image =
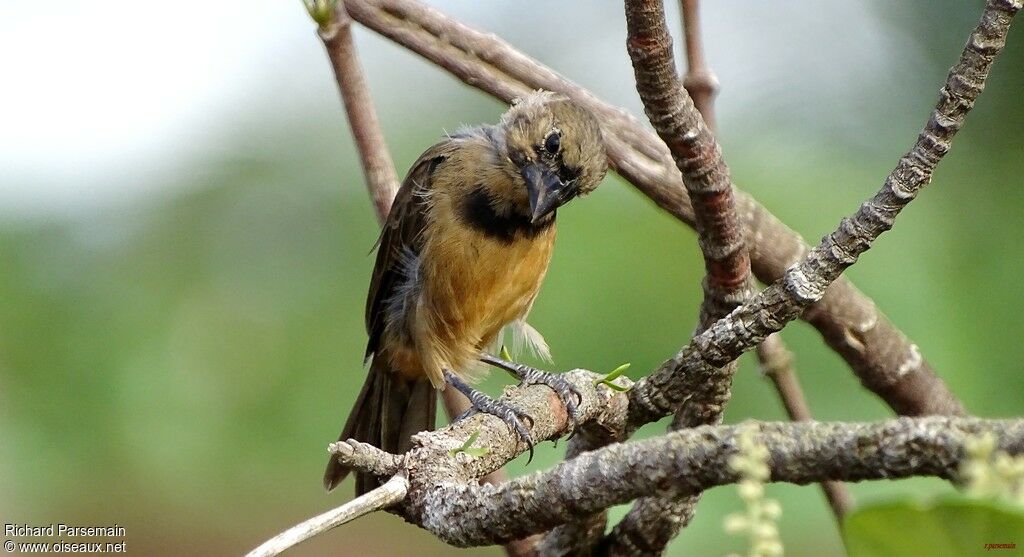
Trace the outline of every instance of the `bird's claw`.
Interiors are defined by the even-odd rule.
[[[507,370],[521,380],[519,385],[541,384],[549,387],[557,393],[566,408],[570,423],[570,438],[574,435],[579,425],[579,406],[583,400],[582,394],[561,374],[544,371],[525,365],[513,362],[509,362],[486,354],[482,359],[485,363]]]
[[[549,387],[558,394],[566,409],[570,422],[570,438],[574,435],[579,425],[579,406],[583,400],[582,394],[575,387],[572,383],[559,374],[544,371],[526,366],[521,366],[525,369],[521,377],[521,385],[541,384]]]
[[[527,446],[528,454],[527,464],[531,463],[534,453],[534,443],[529,431],[534,426],[535,422],[532,416],[504,400],[492,398],[482,392],[471,387],[461,380],[449,373],[445,375],[450,384],[465,395],[470,400],[471,406],[468,410],[456,417],[455,422],[460,420],[476,413],[484,413],[498,417],[512,429]]]

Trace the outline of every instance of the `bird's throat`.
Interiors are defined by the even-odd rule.
[[[459,211],[459,217],[466,226],[492,239],[507,243],[511,243],[519,238],[531,239],[549,229],[555,222],[554,212],[537,223],[532,223],[528,213],[511,205],[502,207],[491,197],[483,186],[477,186],[462,200]]]

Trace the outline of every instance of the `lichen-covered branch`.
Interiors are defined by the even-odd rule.
[[[450,388],[442,391],[441,395],[446,414],[451,422],[457,417],[462,415],[470,408],[471,404],[467,397],[455,389]],[[541,540],[541,536],[537,535],[520,539],[512,540],[504,544],[505,553],[509,557],[535,557],[537,553],[537,547]],[[508,475],[504,468],[499,468],[485,475],[479,479],[479,483],[486,484],[499,484],[508,480]]]
[[[455,546],[487,545],[550,529],[581,514],[591,514],[651,493],[670,492],[683,495],[734,482],[738,479],[728,465],[728,458],[737,453],[737,435],[744,427],[758,427],[758,441],[770,450],[771,481],[804,485],[825,480],[854,481],[930,476],[955,480],[964,452],[964,439],[985,432],[995,433],[1000,449],[1012,455],[1024,453],[1024,420],[991,420],[937,416],[921,418],[904,418],[874,423],[842,423],[796,422],[708,426],[680,430],[650,439],[611,445],[564,462],[547,471],[535,473],[497,486],[468,484],[455,481],[420,482],[421,490],[412,487],[404,505],[416,501],[407,518]]]
[[[564,93],[591,109],[601,118],[611,165],[626,179],[663,209],[692,226],[695,217],[678,172],[664,143],[626,112],[610,105],[509,45],[498,37],[474,30],[415,0],[343,0],[354,20],[424,57],[470,85],[507,102],[531,90],[541,88]],[[846,360],[865,386],[883,398],[896,412],[913,415],[963,413],[961,405],[923,359],[918,348],[879,311],[870,300],[843,277],[829,287],[827,294],[804,314],[809,322],[818,329],[828,344]],[[809,249],[803,239],[746,194],[736,191],[737,212],[743,222],[754,274],[767,284],[776,280]]]
[[[561,557],[569,555],[583,557],[593,555],[598,544],[604,536],[607,523],[607,512],[603,510],[597,513],[577,515],[570,521],[553,528],[546,534],[538,547],[539,554],[543,556]],[[570,440],[564,459],[571,460],[583,453],[595,450],[613,443],[625,441],[627,433],[625,427],[626,405],[629,399],[625,396],[609,398],[609,404],[615,405],[607,411],[607,416],[618,416],[618,421],[606,420],[606,425],[615,425],[614,428],[585,427]]]
[[[1006,34],[1013,17],[1021,6],[1020,1],[989,0],[979,23],[971,35],[959,61],[951,69],[938,103],[915,144],[886,179],[881,189],[851,216],[846,219],[799,263],[787,270],[782,279],[772,284],[748,302],[698,336],[654,373],[642,379],[630,393],[631,424],[643,424],[669,414],[722,366],[755,347],[769,335],[779,330],[824,296],[827,288],[883,233],[891,228],[898,214],[930,180],[935,167],[950,147],[950,143],[982,89],[992,63],[1005,44]]]
[[[654,129],[667,146],[681,174],[693,208],[696,230],[707,273],[703,283],[704,297],[701,307],[699,332],[726,315],[750,297],[754,287],[750,278],[750,263],[740,224],[737,218],[730,174],[719,146],[678,76],[662,0],[626,0],[627,48],[634,70],[637,90]],[[616,527],[605,544],[610,553],[660,553],[665,546],[692,517],[699,495],[692,494],[684,498],[654,497],[641,499]],[[719,422],[729,396],[736,363],[731,362],[718,368],[678,410],[672,428],[691,427]],[[689,40],[686,47],[701,50],[694,40]],[[691,11],[689,23],[696,26],[696,14]],[[696,10],[696,2],[689,2],[689,9]]]
[[[503,543],[551,529],[583,515],[593,516],[611,506],[656,493],[672,493],[681,496],[737,480],[726,463],[735,452],[737,432],[751,425],[709,426],[681,430],[648,440],[617,443],[579,454],[552,469],[495,485],[479,483],[478,479],[526,451],[525,445],[496,417],[478,414],[436,431],[417,434],[413,448],[403,455],[391,455],[359,443],[333,443],[334,454],[348,465],[362,471],[394,473],[406,490],[387,509],[426,529],[448,543],[461,546]],[[1024,420],[990,420],[936,416],[923,418],[904,418],[876,423],[835,423],[799,422],[758,424],[759,442],[769,448],[773,481],[804,484],[828,480],[855,481],[929,475],[954,479],[964,452],[964,439],[991,431],[999,441],[999,448],[1011,454],[1024,454]],[[594,435],[602,443],[625,427],[628,399],[624,393],[597,384],[600,375],[577,369],[565,375],[582,396],[580,408],[581,435]],[[509,402],[538,418],[529,428],[533,439],[550,439],[566,434],[571,425],[560,398],[543,384],[508,389]],[[486,452],[473,455],[459,451],[475,433],[474,447],[486,447]],[[298,542],[295,532],[306,532],[301,528],[289,530],[288,539]],[[358,508],[372,510],[382,508],[383,504],[363,505]],[[630,382],[620,377],[619,387],[628,387]]]

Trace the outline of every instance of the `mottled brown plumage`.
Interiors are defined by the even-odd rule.
[[[481,370],[479,356],[493,347],[503,328],[513,324],[542,355],[548,350],[541,337],[525,321],[546,273],[556,233],[555,210],[561,205],[594,189],[606,173],[606,159],[598,123],[590,113],[562,96],[537,91],[514,104],[497,125],[464,129],[427,150],[415,163],[400,188],[382,233],[366,306],[366,323],[369,336],[366,358],[373,358],[368,378],[340,438],[354,438],[392,452],[404,452],[413,433],[433,428],[437,389],[445,388],[444,371],[472,380]],[[323,481],[330,490],[349,472],[332,459]],[[375,478],[357,477],[357,493],[375,486]]]

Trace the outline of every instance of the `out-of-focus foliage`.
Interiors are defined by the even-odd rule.
[[[935,557],[958,557],[980,553],[989,550],[1000,550],[1005,545],[1016,546],[1016,541],[1024,530],[1024,512],[1019,506],[997,501],[969,499],[959,496],[950,496],[938,501],[926,503],[910,500],[894,501],[869,505],[850,515],[844,522],[844,541],[851,557],[901,557],[909,555],[927,555]]]
[[[21,523],[119,523],[128,529],[128,548],[145,555],[237,554],[278,530],[349,497],[349,485],[327,496],[319,485],[327,443],[334,439],[362,381],[363,305],[377,230],[339,105],[328,112],[292,119],[288,126],[250,124],[225,138],[221,154],[180,162],[169,194],[116,205],[69,220],[0,223],[0,516]],[[911,338],[972,411],[984,416],[1020,415],[1024,357],[1020,241],[1024,231],[1024,124],[1018,96],[1023,87],[1024,36],[1016,29],[986,91],[931,187],[849,274]],[[635,379],[654,367],[681,345],[694,328],[703,270],[692,232],[664,214],[615,176],[593,195],[560,212],[559,246],[531,320],[553,348],[557,368],[611,369],[626,360]],[[819,120],[816,133],[800,137],[801,122],[772,136],[750,136],[742,118],[722,121],[725,152],[737,183],[810,240],[818,238],[874,190],[915,136],[935,98],[935,91],[981,8],[968,6],[929,13],[928,28],[918,29],[889,7],[893,32],[935,39],[935,60],[912,79],[929,86],[865,100],[864,118],[879,130],[856,145],[829,141]],[[812,409],[821,420],[871,420],[890,415],[805,324],[786,329]],[[295,555],[445,555],[453,551],[390,515],[374,515],[299,548]],[[421,111],[424,121],[396,121],[382,114],[400,171],[446,127],[463,122],[494,121],[502,108],[474,91],[451,85],[451,104]],[[840,554],[842,543],[822,497],[815,487],[768,486],[785,510],[780,527],[788,555]],[[739,507],[731,488],[709,491],[692,526],[672,545],[672,554],[721,555],[736,545],[720,532],[721,517]],[[726,420],[784,418],[773,391],[746,358],[738,375]],[[859,500],[896,493],[930,494],[951,489],[937,479],[853,486]],[[550,467],[563,451],[544,443],[528,470]],[[482,387],[497,394],[507,377],[497,372]],[[890,104],[913,107],[913,114],[888,114]],[[508,467],[514,475],[527,471],[522,458]],[[110,175],[109,180],[135,184],[133,175]],[[764,122],[761,108],[752,105],[749,117]],[[496,556],[493,547],[464,553]],[[661,424],[643,429],[643,436],[662,431]]]

